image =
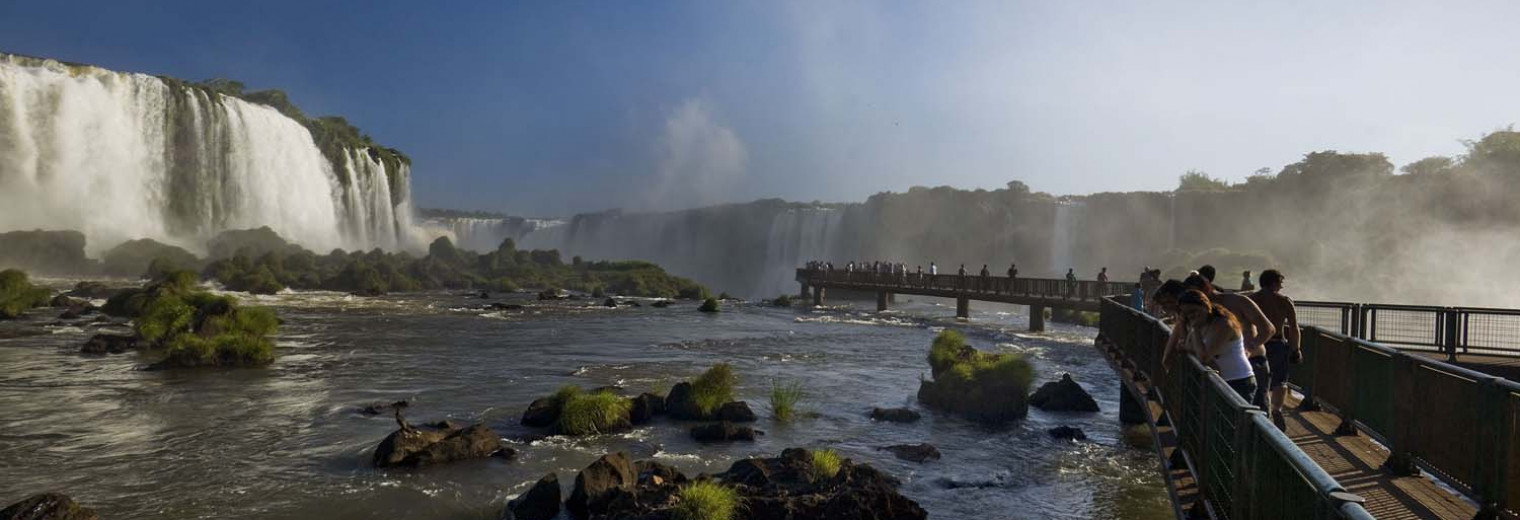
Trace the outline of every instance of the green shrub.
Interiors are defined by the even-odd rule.
[[[46,288],[32,285],[26,273],[15,269],[8,269],[0,272],[0,319],[12,319],[18,317],[30,309],[47,305],[51,298],[52,292]]]
[[[141,314],[134,318],[134,329],[139,338],[151,344],[159,344],[178,335],[189,333],[195,322],[197,309],[185,303],[179,296],[172,294],[163,294],[146,302]]]
[[[692,381],[692,397],[698,409],[699,414],[703,416],[712,416],[722,405],[734,400],[734,388],[739,380],[728,363],[718,363]]]
[[[684,486],[679,493],[679,500],[672,511],[672,517],[678,520],[733,520],[741,504],[741,499],[737,491],[731,488],[709,480],[698,480]]]
[[[966,356],[968,348],[963,334],[958,331],[950,329],[945,329],[936,336],[931,345],[928,360],[931,367],[931,371],[936,377],[956,362]]]
[[[778,307],[791,307],[793,303],[791,297],[786,294],[782,294],[773,300],[773,304]]]
[[[698,309],[700,312],[711,313],[719,312],[719,305],[717,300],[712,298],[707,298]]]
[[[773,381],[770,393],[770,405],[775,419],[782,422],[790,421],[794,417],[796,404],[805,396],[801,383],[796,381],[786,384]]]
[[[818,482],[834,478],[838,473],[842,464],[842,458],[832,449],[810,450],[810,476],[813,482]]]
[[[261,365],[274,361],[274,344],[267,337],[275,332],[280,321],[271,309],[259,307],[240,307],[236,298],[218,295],[199,290],[195,273],[187,271],[175,271],[164,274],[163,278],[144,289],[126,291],[108,300],[105,310],[110,314],[132,318],[136,334],[149,348],[162,347],[166,350],[163,365],[176,367]]]
[[[569,435],[586,435],[612,432],[629,425],[629,413],[632,402],[609,391],[590,393],[582,393],[575,391],[564,397],[559,418],[559,432]],[[556,393],[555,400],[561,399],[561,395]]]

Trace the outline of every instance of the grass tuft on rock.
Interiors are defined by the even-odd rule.
[[[791,307],[793,304],[792,300],[790,296],[786,294],[782,294],[773,300],[773,304],[778,307]]]
[[[708,480],[699,480],[686,485],[679,492],[679,501],[672,510],[672,517],[677,520],[731,520],[735,518],[741,504],[741,499],[736,489]]]
[[[713,298],[707,298],[701,305],[698,310],[705,313],[715,313],[720,311],[718,300]]]
[[[814,483],[834,478],[841,469],[842,461],[842,457],[832,449],[823,449],[809,451],[811,461],[810,472],[810,477]]]
[[[699,414],[703,416],[713,416],[723,404],[734,401],[734,391],[738,379],[729,363],[718,363],[692,381],[692,397],[698,409]]]
[[[954,330],[945,330],[936,337],[931,347],[928,359],[934,381],[922,381],[917,399],[933,407],[957,413],[977,421],[996,423],[1027,416],[1028,389],[1033,380],[1033,369],[1027,360],[1020,355],[983,352],[965,344],[964,336]]]
[[[577,391],[564,397],[559,420],[559,432],[568,435],[586,435],[608,433],[629,426],[629,413],[632,403],[610,391],[603,391],[591,393],[581,393]],[[556,393],[555,400],[561,399],[561,393]]]
[[[781,422],[787,422],[795,417],[796,405],[805,397],[805,393],[800,382],[795,381],[785,384],[773,380],[771,389],[769,402],[775,419]]]

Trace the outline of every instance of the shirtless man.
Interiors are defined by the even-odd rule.
[[[1240,322],[1246,350],[1257,381],[1267,381],[1270,376],[1270,368],[1267,358],[1266,342],[1274,336],[1276,329],[1261,309],[1251,298],[1239,293],[1219,293],[1202,274],[1192,274],[1182,283],[1190,289],[1196,289],[1205,293],[1214,303],[1224,307],[1237,317]],[[1271,404],[1267,400],[1267,385],[1258,385],[1252,403],[1264,410],[1270,409]]]
[[[1265,344],[1270,371],[1270,381],[1267,385],[1271,391],[1272,407],[1270,411],[1273,423],[1281,429],[1287,429],[1281,412],[1288,390],[1286,383],[1291,365],[1300,362],[1302,358],[1299,328],[1293,299],[1281,294],[1285,277],[1274,268],[1261,272],[1259,279],[1260,290],[1248,296],[1259,306],[1270,322],[1279,331]]]

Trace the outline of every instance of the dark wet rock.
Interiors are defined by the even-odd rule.
[[[81,352],[85,354],[119,354],[135,349],[137,340],[135,336],[129,335],[103,334],[96,334],[83,345]]]
[[[60,294],[53,297],[50,301],[48,306],[58,308],[68,308],[77,307],[82,308],[89,304],[88,300],[72,297],[65,294]]]
[[[624,306],[637,307],[642,307],[641,303],[635,300],[627,300],[619,303]]]
[[[569,297],[561,293],[560,291],[552,289],[547,289],[537,294],[537,299],[540,300],[550,301],[555,300],[569,299]]]
[[[658,300],[660,301],[653,302],[650,306],[657,308],[665,308],[669,306],[671,302],[667,300]]]
[[[526,307],[521,304],[512,304],[499,302],[495,302],[486,307],[487,309],[496,310],[520,310]]]
[[[533,401],[523,415],[520,422],[524,426],[539,428],[544,428],[554,425],[558,420],[560,412],[560,405],[553,397],[545,397]]]
[[[487,291],[480,291],[477,296],[480,299],[490,299],[491,297],[490,293]]]
[[[637,474],[637,481],[639,485],[670,483],[682,483],[688,481],[687,477],[678,470],[671,466],[655,461],[641,460],[634,463],[634,468]]]
[[[576,478],[574,487],[565,506],[575,518],[586,518],[591,515],[608,513],[608,506],[621,495],[631,492],[637,482],[637,474],[628,454],[624,452],[617,452],[603,456],[580,472]]]
[[[645,393],[630,399],[632,405],[630,409],[630,422],[633,424],[644,424],[650,421],[654,416],[664,414],[665,412],[665,399],[661,396],[650,393]]]
[[[1086,441],[1087,437],[1084,431],[1079,428],[1067,426],[1059,426],[1046,431],[1052,437],[1058,439],[1067,439],[1079,441]]]
[[[614,308],[618,307],[618,302],[613,298],[609,298],[604,301],[602,305],[609,308]]]
[[[557,475],[553,473],[548,473],[534,484],[528,491],[508,502],[504,518],[510,520],[550,520],[557,516],[560,510],[561,490]]]
[[[881,408],[877,407],[872,410],[870,417],[874,420],[879,421],[903,423],[909,423],[918,421],[921,417],[919,413],[906,407],[898,408]]]
[[[90,299],[107,299],[115,295],[123,290],[123,288],[113,288],[101,282],[85,281],[77,283],[73,289],[64,294],[72,297]]]
[[[398,411],[397,418],[401,427],[383,440],[375,450],[374,463],[376,467],[417,467],[440,464],[475,458],[498,456],[512,459],[516,451],[501,445],[500,436],[486,426],[479,424],[460,429],[419,429],[406,424]]]
[[[730,422],[753,422],[758,419],[746,402],[740,401],[726,403],[718,410],[716,418],[721,421]]]
[[[31,496],[0,510],[0,520],[99,520],[97,514],[92,510],[82,506],[67,496],[59,493],[49,492]]]
[[[891,452],[899,459],[922,463],[931,460],[940,460],[941,454],[935,446],[927,443],[919,443],[921,444],[911,445],[906,444],[881,447],[877,449]]]
[[[75,320],[80,318],[83,316],[82,309],[76,308],[68,308],[58,316],[58,320]]]
[[[1095,412],[1099,411],[1097,403],[1069,374],[1064,374],[1059,381],[1049,382],[1041,386],[1029,399],[1029,404],[1046,411],[1067,412]]]
[[[762,433],[750,427],[738,425],[728,422],[720,422],[695,426],[690,430],[690,434],[693,439],[700,442],[754,441],[758,435]]]
[[[444,430],[451,430],[458,429],[460,426],[456,423],[450,420],[440,420],[428,423],[424,426],[435,429]]]
[[[410,402],[406,400],[400,400],[390,403],[377,403],[368,405],[360,409],[360,413],[367,415],[374,415],[389,414],[394,413],[396,410],[408,408]]]
[[[692,384],[683,381],[674,385],[665,398],[665,405],[667,412],[672,418],[684,420],[701,420],[705,418],[701,414],[692,394]]]
[[[42,327],[24,326],[9,326],[7,327],[0,327],[0,339],[11,339],[29,337],[50,334],[48,330]]]

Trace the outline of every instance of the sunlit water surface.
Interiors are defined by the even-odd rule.
[[[890,313],[870,313],[866,302],[822,309],[787,309],[735,303],[716,316],[696,312],[695,305],[606,309],[589,300],[539,304],[517,294],[492,300],[528,304],[517,311],[480,311],[483,300],[444,293],[361,298],[334,293],[297,293],[246,299],[276,308],[283,319],[278,360],[267,369],[143,371],[152,359],[133,354],[87,358],[76,351],[101,326],[50,326],[57,311],[43,308],[25,320],[0,324],[0,332],[45,332],[39,335],[0,340],[0,506],[45,489],[66,492],[109,518],[481,519],[498,517],[504,503],[547,472],[557,472],[567,489],[577,471],[610,450],[673,464],[690,474],[722,471],[737,458],[776,454],[786,447],[828,447],[901,477],[904,492],[937,518],[1080,519],[1167,519],[1168,503],[1153,454],[1136,443],[1146,435],[1118,426],[1118,380],[1092,346],[1094,329],[1054,324],[1052,333],[1028,334],[1017,308],[975,304],[971,323],[953,322],[953,308],[932,300],[902,301]],[[739,393],[763,419],[755,425],[766,433],[758,442],[702,446],[688,439],[685,423],[662,420],[621,435],[523,441],[539,433],[516,424],[527,403],[565,384],[622,386],[632,393],[667,388],[717,362],[732,362],[742,379]],[[961,328],[977,347],[1029,355],[1042,382],[1068,371],[1093,394],[1103,411],[1096,414],[1055,414],[1032,410],[1028,420],[992,429],[919,408],[914,398],[931,338],[944,327]],[[364,404],[414,399],[407,415],[413,423],[441,419],[488,423],[521,452],[516,461],[481,460],[419,470],[376,470],[369,465],[374,445],[396,427],[391,417],[358,414]],[[817,415],[787,425],[771,422],[766,399],[772,381],[801,381],[809,394],[800,407]],[[936,445],[945,458],[924,464],[901,461],[877,447],[921,441]],[[872,407],[911,406],[925,414],[916,424],[873,423],[866,415]],[[1088,442],[1054,441],[1044,431],[1058,425],[1079,426],[1091,437]]]

